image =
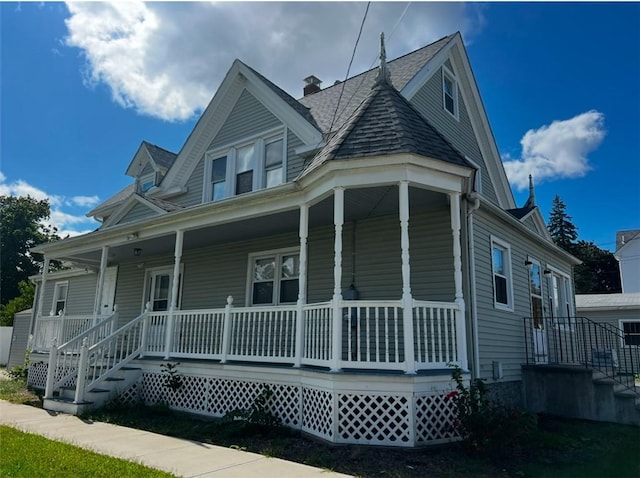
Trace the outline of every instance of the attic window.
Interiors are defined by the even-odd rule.
[[[150,173],[139,178],[140,188],[141,192],[146,192],[150,189],[155,186],[155,173]]]
[[[224,148],[207,152],[205,164],[205,178],[203,202],[215,201],[261,189],[276,186],[285,182],[285,135],[281,132],[260,137]]]
[[[458,92],[457,83],[453,74],[447,69],[443,68],[443,108],[457,119],[458,117],[458,100],[457,102]]]

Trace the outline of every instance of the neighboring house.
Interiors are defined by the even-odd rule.
[[[622,288],[622,293],[640,293],[640,228],[634,230],[618,231],[616,234],[616,247],[615,256],[619,262]]]
[[[265,384],[274,392],[270,408],[288,425],[330,442],[410,446],[451,440],[452,408],[444,398],[451,385],[449,363],[462,367],[466,377],[484,377],[494,394],[509,402],[522,403],[522,366],[528,352],[546,362],[542,316],[574,315],[571,268],[578,261],[552,243],[532,191],[524,207],[516,206],[459,32],[387,63],[383,47],[379,67],[321,90],[317,77],[306,78],[305,96],[297,100],[237,59],[178,154],[143,142],[126,171],[135,182],[88,213],[103,223],[97,231],[34,248],[46,259],[72,262],[75,269],[37,276],[36,314],[30,383],[47,389],[46,408],[78,410],[87,401],[98,401],[96,388],[105,388],[109,377],[124,371],[135,377],[119,391],[125,399],[164,400],[176,409],[207,415],[221,415],[236,408],[247,408]],[[168,361],[179,362],[184,385],[174,393],[166,389],[160,366]],[[72,388],[73,407],[64,409],[65,386]],[[55,337],[57,353],[46,356]]]

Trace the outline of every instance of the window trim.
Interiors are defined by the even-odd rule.
[[[245,306],[250,307],[270,306],[291,305],[296,303],[297,299],[293,302],[281,303],[279,299],[281,277],[279,275],[280,268],[282,256],[297,254],[299,259],[300,251],[299,245],[291,247],[248,253],[246,281]],[[274,274],[274,283],[273,300],[271,304],[253,304],[253,266],[256,259],[273,257],[276,256],[276,268],[278,272],[277,282]],[[300,275],[297,276],[299,280]]]
[[[455,73],[444,65],[442,67],[442,83],[443,105],[443,109],[450,115],[458,121],[459,121],[459,115],[458,84]],[[447,78],[451,81],[453,88],[453,112],[449,111],[446,105],[446,99],[447,95],[445,85],[445,78]]]
[[[64,299],[64,307],[61,309],[62,315],[66,314],[67,302],[68,302],[69,282],[68,280],[64,281],[59,281],[55,282],[51,308],[50,313],[51,316],[55,316],[58,315],[57,308],[57,303],[61,300],[58,297],[59,291],[62,286],[66,286],[65,294]]]
[[[547,283],[548,291],[548,298],[555,300],[552,296],[553,290],[553,276],[561,277],[564,281],[565,289],[564,293],[566,296],[565,300],[569,307],[569,317],[576,317],[575,304],[571,299],[573,296],[573,286],[570,275],[547,263],[544,267],[552,273],[550,278],[551,284]],[[563,323],[562,324],[558,323],[559,326],[567,331],[574,331],[574,327]],[[551,309],[550,313],[556,318],[555,312]],[[562,315],[558,317],[565,317]]]
[[[636,319],[618,319],[619,324],[619,328],[622,336],[620,338],[621,346],[624,347],[636,347],[636,345],[627,345],[625,342],[625,335],[623,323],[640,323],[640,320]]]
[[[146,308],[146,303],[150,300],[151,290],[150,291],[151,283],[152,274],[158,274],[167,273],[171,278],[169,290],[168,304],[167,313],[169,312],[171,305],[171,291],[172,289],[174,266],[158,266],[146,268],[145,271],[144,285],[141,310],[144,312]],[[180,263],[180,280],[179,284],[177,310],[181,310],[181,304],[183,296],[184,274],[184,264]]]
[[[491,274],[494,308],[501,310],[513,312],[514,308],[513,283],[513,273],[511,255],[511,248],[510,244],[503,240],[492,235],[491,234],[490,243],[490,250]],[[505,275],[507,292],[507,303],[505,304],[497,301],[497,297],[495,283],[495,278],[496,274],[494,270],[494,263],[493,256],[494,246],[497,246],[505,252],[504,264],[505,262]],[[528,276],[527,278],[527,284],[529,281]]]
[[[278,126],[235,142],[231,142],[206,151],[204,155],[204,169],[202,202],[207,203],[220,201],[238,196],[235,192],[237,182],[236,163],[238,150],[247,146],[254,145],[255,162],[253,171],[252,188],[251,192],[266,189],[266,144],[279,140],[283,141],[282,154],[283,184],[287,182],[287,127]],[[214,201],[212,197],[213,187],[211,177],[213,170],[213,161],[223,157],[227,158],[225,185],[225,198]]]
[[[540,300],[540,306],[541,316],[540,318],[544,325],[544,319],[549,314],[545,314],[544,281],[544,276],[542,264],[539,260],[531,256],[527,256],[527,261],[532,263],[527,269],[527,279],[530,308],[530,312],[535,327],[536,319],[534,313],[533,302],[535,298]],[[531,276],[534,266],[537,266],[539,275],[540,290],[540,294],[536,294],[532,291]]]

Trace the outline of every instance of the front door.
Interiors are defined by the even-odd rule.
[[[545,327],[542,292],[541,268],[539,263],[529,259],[532,263],[529,267],[530,297],[531,305],[531,312],[533,331],[532,335],[533,339],[533,347],[536,363],[548,363],[548,345]]]
[[[117,266],[106,267],[104,278],[104,281],[102,291],[102,295],[100,303],[100,315],[109,315],[113,312],[115,301],[116,284],[118,268]]]

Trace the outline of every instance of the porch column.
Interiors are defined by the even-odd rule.
[[[465,305],[463,293],[462,278],[461,234],[460,201],[460,192],[449,192],[451,224],[453,240],[453,257],[454,273],[455,295],[455,302],[459,308],[456,314],[456,325],[457,353],[461,368],[466,371],[468,367],[466,337],[465,310]]]
[[[295,358],[294,367],[300,367],[303,350],[302,346],[304,338],[304,305],[306,304],[307,262],[308,217],[309,215],[309,205],[305,203],[300,206],[299,233],[300,242],[299,261],[299,290],[297,304],[296,342],[295,345]]]
[[[105,273],[107,265],[109,246],[102,246],[101,259],[99,274],[96,289],[96,293],[94,305],[94,315],[93,324],[95,325],[97,322],[97,318],[101,313],[101,308],[102,296],[104,285]]]
[[[344,187],[336,187],[334,190],[334,226],[335,230],[334,243],[334,290],[332,302],[333,316],[332,366],[330,371],[337,372],[340,370],[340,365],[342,353],[342,289],[341,285],[342,275],[342,233],[344,221]]]
[[[44,260],[42,272],[42,279],[39,292],[37,312],[37,318],[42,317],[43,307],[44,293],[50,265],[50,259],[44,255]]]
[[[405,367],[406,374],[412,374],[416,373],[414,342],[413,311],[413,298],[411,293],[410,278],[409,230],[409,182],[405,180],[399,182],[399,215],[401,231],[402,294],[404,341]]]
[[[177,307],[180,277],[180,268],[183,245],[183,239],[184,231],[181,230],[176,231],[176,236],[174,254],[174,266],[172,280],[172,285],[170,301],[170,306],[167,321],[165,341],[165,359],[169,359],[171,351],[172,344],[174,313]]]

